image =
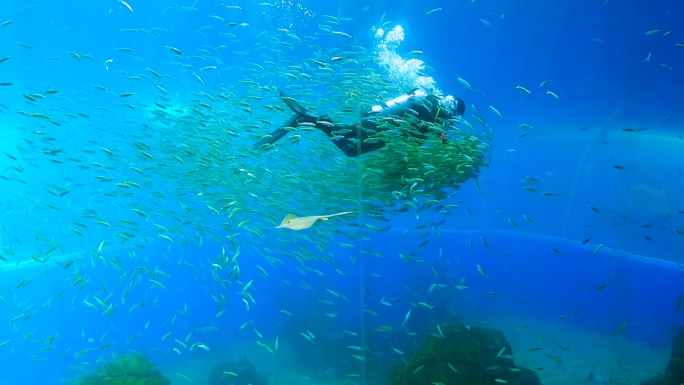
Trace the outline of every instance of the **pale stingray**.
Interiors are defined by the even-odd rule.
[[[315,216],[299,217],[293,214],[288,214],[276,228],[286,228],[294,230],[301,230],[309,228],[318,220],[326,220],[331,217],[343,215],[347,214],[351,214],[354,212],[343,212],[339,213],[326,215]]]

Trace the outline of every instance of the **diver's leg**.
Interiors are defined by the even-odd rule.
[[[359,125],[334,124],[328,119],[322,118],[317,122],[316,127],[330,137],[335,145],[348,157],[354,157],[380,149],[385,145],[385,141],[380,141],[368,143],[366,141],[374,131],[370,131]]]
[[[265,145],[272,145],[290,132],[289,128],[296,128],[302,119],[299,115],[295,115],[287,121],[279,128],[268,135],[263,137],[262,139],[253,145],[254,148],[258,148]]]
[[[360,125],[355,126],[356,130],[363,132],[358,137],[360,141],[361,145],[360,149],[362,154],[370,152],[375,151],[385,146],[386,142],[381,140],[379,140],[372,142],[368,142],[369,139],[371,139],[371,135],[375,134],[381,130],[374,121],[367,119],[363,119]]]
[[[317,129],[323,132],[330,137],[336,136],[333,132],[337,130],[341,130],[343,125],[337,125],[329,118],[325,116],[319,118],[314,122]]]
[[[353,138],[355,134],[354,129],[350,132],[344,133],[347,130],[351,130],[348,125],[342,124],[334,124],[330,119],[322,118],[316,123],[316,128],[325,133],[332,141],[346,156],[351,157],[357,156],[358,152],[356,145],[350,138]],[[338,134],[337,131],[342,131],[343,134]]]

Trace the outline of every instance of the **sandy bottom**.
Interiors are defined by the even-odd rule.
[[[648,343],[629,341],[617,336],[601,334],[567,326],[560,322],[550,322],[531,319],[505,317],[499,320],[492,320],[484,327],[502,330],[514,350],[514,361],[517,365],[537,370],[543,385],[569,385],[590,383],[587,379],[588,374],[593,371],[595,375],[595,383],[602,383],[626,385],[637,385],[663,371],[669,359],[670,341]],[[307,373],[299,373],[294,355],[288,353],[287,346],[281,346],[275,356],[255,346],[242,346],[234,348],[236,353],[207,353],[203,358],[195,357],[161,368],[164,375],[175,385],[189,384],[174,373],[179,372],[190,377],[194,384],[206,384],[212,366],[221,362],[241,359],[245,349],[249,349],[249,358],[260,374],[267,377],[270,385],[292,385],[315,384],[320,385],[363,384],[362,379],[354,378],[332,380],[312,377]],[[526,329],[518,329],[522,325],[527,325]],[[534,348],[541,348],[534,351],[529,350]]]
[[[518,365],[532,369],[544,367],[537,372],[543,385],[577,384],[588,383],[587,377],[593,370],[596,383],[608,383],[624,385],[637,385],[663,371],[669,359],[671,347],[671,341],[664,341],[657,343],[649,343],[630,341],[618,336],[602,334],[568,326],[562,322],[552,322],[527,319],[515,319],[507,318],[505,322],[495,321],[486,326],[501,330],[506,336],[514,351],[514,362]],[[529,349],[540,347],[540,351],[529,351]],[[528,325],[527,329],[517,329],[522,325]]]

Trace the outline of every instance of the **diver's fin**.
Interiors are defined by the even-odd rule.
[[[254,148],[258,148],[262,146],[267,144],[271,145],[273,144],[288,134],[290,130],[288,128],[290,127],[281,127],[271,133],[253,145]]]
[[[319,118],[308,114],[306,109],[299,104],[294,98],[289,97],[279,90],[279,93],[283,102],[296,114],[282,126],[254,144],[254,148],[258,148],[265,145],[271,145],[273,144],[288,134],[291,130],[291,128],[296,128],[301,123],[306,122],[316,124]]]
[[[308,114],[306,109],[299,104],[295,99],[286,95],[280,90],[279,91],[280,97],[287,106],[296,114],[305,119],[302,121],[306,122],[315,123],[318,119],[318,118]]]

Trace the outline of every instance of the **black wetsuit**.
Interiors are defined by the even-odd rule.
[[[385,146],[386,142],[380,140],[365,142],[373,135],[380,131],[378,119],[392,116],[400,119],[409,115],[413,116],[411,125],[418,131],[410,136],[423,140],[427,139],[427,135],[431,130],[428,123],[436,123],[437,119],[444,119],[445,121],[454,117],[451,111],[442,108],[438,97],[430,94],[417,94],[413,92],[375,107],[373,111],[362,114],[362,121],[357,124],[339,124],[326,117],[315,117],[307,114],[305,109],[297,104],[294,100],[281,93],[284,102],[297,114],[283,126],[256,144],[255,147],[260,147],[266,144],[272,144],[284,136],[293,128],[302,123],[312,124],[331,138],[336,138],[332,141],[347,157],[354,157],[377,150]],[[464,104],[460,99],[456,99],[457,106],[456,113],[462,116],[464,109]],[[395,102],[400,98],[401,102]]]

